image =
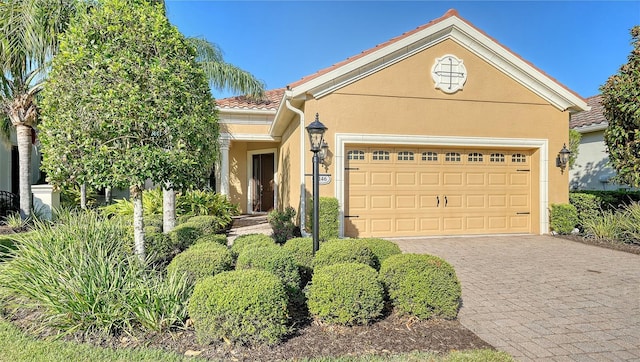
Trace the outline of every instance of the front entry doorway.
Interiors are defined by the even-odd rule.
[[[252,212],[268,212],[274,209],[274,164],[274,153],[266,153],[264,154],[256,154],[252,155]]]

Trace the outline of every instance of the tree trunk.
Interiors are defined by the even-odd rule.
[[[134,211],[133,215],[134,219],[133,223],[134,227],[134,251],[136,255],[137,255],[141,262],[145,261],[144,230],[143,208],[142,197],[142,189],[137,186],[131,186],[130,191],[134,207]]]
[[[176,195],[174,190],[170,186],[170,184],[166,184],[166,186],[163,190],[163,232],[167,233],[174,229],[176,225]]]
[[[80,205],[83,210],[85,210],[87,209],[86,183],[84,183],[80,185]]]
[[[20,208],[20,215],[23,220],[31,216],[32,207],[31,192],[31,179],[32,175],[31,168],[32,142],[32,128],[23,124],[18,124],[16,128],[19,159],[19,186]]]
[[[111,187],[106,187],[105,190],[105,204],[107,205],[111,204],[112,195],[112,191]]]

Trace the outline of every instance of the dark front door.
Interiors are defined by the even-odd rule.
[[[253,208],[253,212],[267,212],[272,210],[274,206],[274,182],[273,178],[274,174],[274,153],[269,153],[267,154],[263,154],[253,155]]]

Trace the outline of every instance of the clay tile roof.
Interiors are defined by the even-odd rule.
[[[285,88],[280,88],[271,90],[265,91],[265,97],[261,100],[255,100],[243,95],[239,96],[215,100],[219,109],[256,110],[270,110],[277,111],[277,110],[285,92]]]
[[[585,111],[575,114],[571,116],[570,127],[572,129],[600,124],[607,125],[608,123],[604,116],[603,111],[603,107],[601,103],[602,97],[601,95],[596,95],[586,99],[587,103],[592,109],[589,111]]]

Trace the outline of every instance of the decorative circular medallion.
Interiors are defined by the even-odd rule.
[[[462,89],[467,79],[467,72],[462,60],[452,55],[448,54],[436,59],[435,63],[432,68],[432,77],[435,83],[435,88],[441,90],[446,93],[452,94]]]

